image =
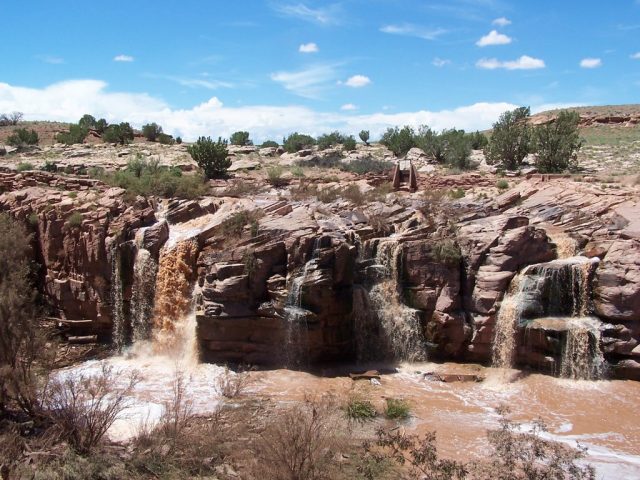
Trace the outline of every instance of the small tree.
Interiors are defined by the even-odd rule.
[[[216,143],[209,137],[199,137],[196,143],[187,148],[188,152],[204,172],[207,178],[213,178],[223,176],[231,165],[231,161],[228,157],[227,141],[219,137]]]
[[[230,137],[230,144],[240,146],[253,145],[253,142],[249,138],[250,134],[246,131],[238,131],[233,133]]]
[[[0,114],[0,126],[16,125],[21,121],[23,117],[23,113],[15,111],[8,114]]]
[[[351,135],[347,136],[342,139],[342,144],[345,150],[350,151],[356,150],[356,142],[355,138]]]
[[[160,133],[157,138],[157,139],[160,144],[167,145],[172,145],[176,143],[176,141],[171,135],[164,133]]]
[[[143,126],[142,128],[142,132],[144,136],[148,141],[155,142],[158,138],[163,132],[163,128],[155,123],[151,123]]]
[[[521,165],[523,160],[530,151],[531,126],[526,122],[530,114],[530,107],[521,107],[514,110],[503,113],[497,122],[493,124],[493,129],[489,143],[484,151],[488,163],[493,164],[501,164],[506,168],[512,171]]]
[[[470,164],[469,158],[472,150],[469,139],[465,134],[464,130],[450,129],[451,130],[446,130],[441,133],[442,141],[444,148],[444,153],[445,163],[451,167],[465,170],[469,168]]]
[[[108,122],[103,118],[98,120],[97,120],[94,127],[97,132],[101,134],[103,134],[105,130],[106,130],[108,126]]]
[[[267,140],[262,143],[261,148],[265,148],[269,147],[278,148],[279,146],[280,145],[276,142],[272,140]]]
[[[578,112],[563,110],[559,114],[556,120],[545,125],[539,125],[534,129],[533,142],[534,149],[537,154],[536,166],[541,173],[551,173],[562,172],[566,170],[574,170],[577,166],[577,154],[582,145],[578,131],[578,126],[580,118]]]
[[[478,131],[466,135],[469,137],[470,144],[472,149],[476,150],[480,150],[484,148],[488,145],[489,141],[486,135]]]
[[[90,129],[94,129],[96,125],[96,119],[92,115],[86,114],[77,122],[79,126],[88,130]]]
[[[118,143],[123,145],[133,141],[134,137],[134,133],[132,128],[129,123],[125,122],[121,122],[123,123],[110,125],[105,131],[102,138],[104,142],[109,143]]]
[[[416,146],[415,132],[411,127],[406,126],[401,129],[397,127],[393,128],[388,128],[381,138],[380,143],[384,145],[392,151],[397,156],[404,156],[412,148]]]
[[[182,145],[183,141],[181,137],[179,135],[177,138],[176,136],[175,142],[180,145],[181,143]]]
[[[61,143],[68,145],[83,143],[85,138],[88,134],[88,128],[82,126],[78,124],[71,124],[68,132],[61,132],[56,135],[56,140]]]
[[[7,139],[7,143],[14,146],[18,147],[22,147],[30,145],[37,145],[39,141],[38,133],[34,130],[28,130],[24,128],[19,128],[12,133]]]
[[[287,137],[283,139],[283,147],[287,153],[294,153],[307,148],[311,148],[316,143],[314,138],[308,135],[298,133],[294,132]]]
[[[359,137],[365,144],[366,146],[370,145],[368,141],[370,137],[370,133],[369,130],[363,130],[359,132]]]
[[[424,151],[429,156],[439,163],[445,163],[445,154],[444,131],[442,135],[431,129],[429,126],[424,125],[420,127],[418,134],[415,137],[416,146]]]

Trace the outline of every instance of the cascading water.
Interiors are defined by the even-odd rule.
[[[144,234],[144,229],[141,229],[136,236],[136,242],[137,250],[133,268],[133,279],[131,305],[131,313],[132,339],[134,343],[150,338],[152,328],[156,278],[158,267],[157,263],[149,251],[142,247],[142,238]]]
[[[415,361],[423,361],[427,359],[426,344],[418,311],[407,306],[401,301],[400,282],[402,245],[393,239],[378,243],[375,259],[382,277],[370,289],[368,293],[370,310],[366,313],[356,312],[356,330],[369,329],[373,315],[379,325],[379,332],[377,340],[373,335],[366,334],[366,338],[356,334],[362,340],[373,343],[366,345],[358,345],[356,349],[360,360],[378,358],[382,356],[396,360]]]
[[[588,316],[591,310],[590,300],[589,277],[599,260],[583,257],[571,257],[542,264],[530,265],[513,279],[508,293],[503,300],[497,318],[492,353],[493,367],[508,368],[513,366],[518,328],[525,326],[535,319],[535,325],[545,324],[544,320],[552,321],[560,331],[565,332],[565,344],[560,365],[560,375],[569,378],[598,378],[603,371],[603,360],[598,346],[599,334],[598,328],[599,320]]]
[[[112,340],[116,350],[120,352],[126,343],[126,325],[123,300],[123,290],[121,270],[121,256],[119,248],[116,244],[111,251],[111,283],[110,296],[112,316],[113,328]]]

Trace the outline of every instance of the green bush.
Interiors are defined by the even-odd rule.
[[[346,136],[337,131],[335,131],[328,134],[324,134],[317,138],[317,144],[320,150],[325,150],[329,148],[337,146],[341,144],[348,150],[355,150],[355,139],[351,136]]]
[[[256,211],[241,210],[231,215],[231,216],[221,223],[220,227],[222,232],[225,237],[237,238],[242,236],[245,226],[249,225],[250,226],[260,218]],[[256,228],[254,227],[249,229],[252,230]]]
[[[365,158],[358,158],[341,165],[341,169],[348,172],[359,174],[365,174],[370,172],[375,173],[383,173],[392,169],[394,165],[390,162],[383,160],[379,160],[372,157]]]
[[[298,133],[294,132],[287,137],[283,139],[283,147],[287,153],[294,153],[304,149],[310,148],[314,146],[316,142],[314,138],[308,135]]]
[[[274,165],[266,168],[267,175],[267,182],[274,187],[279,188],[289,183],[285,178],[281,178],[284,171],[280,165]]]
[[[354,137],[350,135],[351,136],[344,137],[342,143],[344,149],[348,151],[352,151],[356,150],[356,141]]]
[[[155,142],[158,138],[163,132],[163,128],[155,123],[146,124],[142,126],[142,134],[148,141]]]
[[[345,406],[344,409],[346,417],[351,420],[362,422],[374,419],[377,415],[375,408],[370,401],[357,398],[351,398]]]
[[[164,133],[160,133],[157,138],[157,139],[160,144],[167,145],[172,145],[176,143],[176,141],[171,135]]]
[[[179,136],[177,136],[175,140],[176,143],[178,144],[182,144],[183,142],[182,138]]]
[[[456,188],[449,191],[449,196],[453,199],[459,199],[465,197],[465,191],[463,188],[459,187],[460,188]]]
[[[83,143],[85,139],[88,134],[88,128],[82,126],[77,124],[71,124],[68,132],[61,132],[56,135],[56,141],[63,143],[67,145],[79,144]]]
[[[469,159],[471,152],[471,146],[469,137],[465,134],[464,130],[452,129],[444,130],[440,133],[435,132],[430,128],[426,126],[422,126],[415,138],[416,146],[420,148],[437,162],[442,164],[446,164],[450,167],[462,170],[468,169],[470,165]]]
[[[291,167],[291,173],[293,177],[300,178],[304,177],[305,175],[304,171],[302,167],[298,165],[295,165]]]
[[[12,134],[8,136],[7,141],[8,144],[13,146],[20,147],[32,145],[37,145],[39,141],[38,133],[34,130],[28,130],[24,128],[20,128],[15,130]]]
[[[578,112],[563,110],[559,114],[555,121],[535,127],[533,138],[533,147],[537,155],[536,166],[541,173],[559,173],[567,170],[574,171],[577,167],[577,155],[582,145],[578,131],[578,127],[580,118]]]
[[[41,170],[46,172],[53,173],[57,172],[58,169],[56,163],[55,163],[51,161],[47,160],[41,169]]]
[[[370,133],[369,130],[363,130],[359,132],[359,137],[364,143],[364,144],[368,146],[369,144]]]
[[[119,124],[114,124],[107,127],[103,134],[102,138],[105,143],[117,143],[123,145],[130,143],[134,138],[134,132],[132,128],[128,122],[123,122]]]
[[[250,139],[250,134],[246,131],[238,131],[233,133],[230,137],[230,144],[233,145],[242,146],[253,145],[253,143]]]
[[[93,129],[95,128],[97,123],[95,117],[89,114],[85,114],[78,122],[78,125],[82,128],[89,130],[89,129]]]
[[[401,399],[391,398],[387,398],[386,401],[385,411],[384,412],[386,417],[390,419],[394,419],[403,420],[409,418],[410,414],[410,409],[409,405],[405,400]]]
[[[231,165],[231,161],[228,157],[227,141],[219,137],[216,143],[209,137],[199,137],[196,143],[187,148],[188,152],[204,172],[207,178],[214,178],[224,176]]]
[[[468,134],[467,135],[472,149],[477,150],[481,150],[485,148],[488,144],[489,140],[486,135],[477,131],[476,132]]]
[[[431,255],[436,262],[451,266],[459,263],[462,258],[461,250],[455,241],[451,239],[443,239],[432,246]]]
[[[507,180],[503,179],[501,179],[496,182],[496,187],[501,190],[504,190],[509,188],[509,184]]]
[[[415,132],[411,127],[406,126],[401,129],[397,127],[393,128],[388,128],[381,138],[380,143],[387,147],[397,156],[404,156],[412,148],[416,146]]]
[[[279,146],[280,145],[276,142],[271,140],[267,140],[262,143],[261,148],[265,148],[269,147],[278,148]]]
[[[18,172],[22,172],[27,171],[34,170],[34,165],[28,162],[21,162],[17,164],[16,168]]]
[[[72,227],[80,227],[83,221],[83,216],[81,213],[77,212],[73,212],[68,218],[66,223]]]
[[[108,126],[108,122],[103,118],[96,121],[94,128],[99,134],[103,134],[107,128]]]
[[[496,123],[493,124],[493,128],[488,145],[484,148],[484,153],[489,164],[499,164],[509,170],[517,169],[530,151],[531,132],[531,128],[528,122],[530,111],[529,107],[521,107],[512,111],[504,112]]]

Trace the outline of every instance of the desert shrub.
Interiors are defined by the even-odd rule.
[[[401,129],[397,127],[393,128],[388,128],[386,132],[382,136],[380,143],[384,145],[397,156],[404,156],[412,148],[416,146],[415,132],[411,127],[406,126]]]
[[[53,379],[48,385],[44,401],[47,415],[59,430],[62,437],[66,439],[75,450],[81,453],[88,453],[98,445],[107,431],[121,413],[128,405],[128,398],[138,381],[138,377],[136,373],[129,375],[123,387],[118,387],[116,380],[121,374],[114,371],[112,367],[102,364],[100,372],[93,376],[80,373],[68,374]]]
[[[351,135],[344,137],[342,141],[342,144],[345,150],[350,151],[356,150],[356,142],[355,138]]]
[[[162,127],[155,123],[146,124],[142,126],[142,134],[147,140],[154,143],[163,132]]]
[[[83,128],[88,130],[91,129],[95,128],[97,123],[96,118],[89,114],[84,114],[78,122],[78,125]]]
[[[509,188],[509,184],[508,181],[504,179],[501,179],[496,182],[496,187],[500,190],[504,190]]]
[[[340,195],[345,199],[356,205],[362,205],[365,201],[366,198],[360,188],[357,184],[351,184],[342,189]]]
[[[316,480],[334,478],[331,473],[334,466],[332,459],[337,441],[336,427],[332,405],[326,402],[308,402],[293,406],[275,414],[255,443],[253,449],[258,462],[257,467],[262,478],[294,480]]]
[[[160,144],[167,145],[172,145],[176,143],[176,141],[171,135],[164,133],[160,133],[157,138],[157,139]]]
[[[5,126],[16,125],[23,119],[24,113],[15,111],[7,114],[0,114],[0,126]]]
[[[237,238],[242,236],[245,227],[251,224],[253,220],[257,220],[259,217],[259,213],[255,211],[241,210],[234,213],[228,218],[223,221],[220,226],[222,234],[226,237],[231,238]]]
[[[78,195],[77,191],[71,191],[67,193],[68,197],[72,199],[76,199]]]
[[[193,406],[192,402],[187,396],[187,381],[182,371],[175,370],[171,386],[172,390],[172,395],[169,400],[163,402],[162,414],[158,423],[158,427],[164,437],[170,440],[172,448],[175,449],[189,423],[193,417]]]
[[[37,145],[39,141],[38,133],[34,130],[28,130],[24,128],[20,128],[15,130],[12,134],[7,137],[7,143],[12,146],[21,147],[33,145]]]
[[[250,134],[246,131],[237,131],[231,135],[229,140],[230,144],[240,146],[253,145],[253,143],[250,139]]]
[[[103,118],[96,121],[94,128],[99,134],[103,134],[107,128],[108,126],[108,122]]]
[[[279,165],[273,165],[266,168],[267,178],[267,182],[273,186],[277,188],[284,186],[288,183],[287,179],[283,178],[284,169]]]
[[[340,189],[333,187],[318,189],[317,190],[316,196],[319,202],[326,203],[331,203],[337,200],[341,193]]]
[[[83,220],[83,216],[81,213],[77,212],[73,212],[68,218],[66,223],[70,226],[73,227],[78,227],[82,225]]]
[[[336,146],[341,143],[343,137],[341,133],[336,131],[329,133],[320,135],[317,139],[317,143],[319,150],[325,150],[333,146]]]
[[[56,135],[56,141],[68,145],[78,144],[83,143],[85,139],[88,134],[88,128],[75,124],[69,126],[69,132],[61,132]]]
[[[451,189],[449,192],[449,196],[453,199],[459,199],[465,197],[466,194],[464,189],[460,187],[459,188]]]
[[[509,170],[517,169],[530,151],[531,129],[527,121],[530,114],[530,107],[521,107],[511,111],[504,112],[496,123],[494,123],[490,140],[484,151],[488,163],[493,164],[499,164]]]
[[[271,140],[267,140],[262,143],[261,148],[265,148],[269,147],[278,148],[279,146],[280,145],[276,142]]]
[[[359,137],[364,144],[368,146],[369,144],[370,133],[369,130],[363,130],[359,132]]]
[[[16,169],[19,172],[34,170],[34,165],[29,162],[21,162],[17,164]]]
[[[31,416],[39,411],[38,359],[43,366],[44,340],[37,322],[36,293],[31,281],[31,237],[23,226],[5,213],[0,213],[0,416],[13,408],[17,408]]]
[[[471,147],[469,139],[465,134],[464,130],[450,129],[438,133],[426,126],[422,126],[416,136],[416,145],[437,162],[447,165],[452,168],[457,168],[463,170],[469,168],[469,159],[471,152]]]
[[[489,141],[488,137],[484,134],[478,131],[472,133],[466,134],[468,139],[470,143],[471,148],[475,150],[482,150],[488,145]]]
[[[556,120],[545,125],[535,126],[533,137],[533,150],[537,153],[536,166],[541,173],[553,173],[576,170],[577,164],[577,155],[582,145],[579,135],[578,126],[580,118],[577,112],[562,110]]]
[[[206,178],[215,178],[225,175],[232,162],[228,157],[227,141],[220,138],[215,142],[209,137],[199,137],[196,143],[189,146],[187,150],[197,164],[204,171]]]
[[[456,242],[452,239],[441,239],[432,246],[431,255],[436,262],[448,265],[455,265],[459,263],[462,258],[462,254],[460,249]]]
[[[224,373],[216,378],[216,388],[219,393],[226,398],[236,398],[243,394],[250,384],[250,377],[248,372],[243,372],[241,371],[236,373],[231,371],[226,367]],[[255,261],[255,256],[252,256]]]
[[[53,173],[57,172],[58,169],[56,163],[55,163],[51,161],[47,160],[41,169],[41,170],[46,172]]]
[[[358,174],[375,173],[383,173],[392,169],[394,163],[383,160],[379,160],[372,157],[367,157],[365,158],[358,158],[341,165],[341,169],[345,171]]]
[[[287,137],[283,139],[283,147],[287,153],[294,153],[301,150],[305,149],[310,148],[316,144],[315,139],[309,135],[301,134],[294,132]]]
[[[123,145],[130,143],[134,138],[134,132],[130,124],[126,122],[121,122],[123,123],[109,125],[105,130],[102,136],[103,141],[106,143],[115,143]]]
[[[181,137],[179,136],[177,136],[175,140],[176,144],[180,144],[179,145],[183,143],[183,141]]]
[[[387,418],[392,419],[403,420],[409,418],[410,414],[410,407],[407,401],[402,399],[391,398],[387,398],[384,413]]]
[[[293,165],[290,170],[292,176],[297,178],[301,178],[305,176],[304,170],[301,166],[297,165]]]
[[[340,152],[333,151],[329,154],[319,155],[310,155],[297,160],[296,164],[299,166],[309,167],[326,168],[334,168],[342,166],[342,156]]]
[[[352,421],[364,422],[376,418],[377,413],[375,408],[371,402],[357,397],[354,397],[349,399],[347,403],[344,407],[345,416]]]
[[[389,193],[393,192],[393,187],[391,182],[384,182],[379,185],[375,186],[372,190],[369,190],[366,194],[367,200],[372,202],[375,201],[384,201]]]

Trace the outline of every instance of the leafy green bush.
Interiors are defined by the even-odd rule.
[[[13,146],[20,147],[31,145],[37,145],[39,141],[38,133],[34,130],[28,130],[24,128],[20,128],[15,130],[12,134],[8,136],[7,141],[8,144]]]
[[[250,134],[246,131],[238,131],[233,133],[230,137],[230,144],[240,146],[253,145],[253,143],[250,139]]]
[[[231,216],[221,223],[220,227],[222,232],[225,237],[237,238],[242,236],[245,226],[249,225],[251,232],[257,228],[254,225],[258,220],[260,216],[257,211],[241,210],[231,215]]]
[[[18,172],[22,172],[27,171],[34,170],[34,165],[28,162],[21,162],[17,164],[16,168]]]
[[[231,161],[228,157],[227,141],[219,137],[215,143],[210,137],[199,137],[196,143],[187,148],[188,152],[204,172],[207,178],[214,178],[224,176],[231,165]]]
[[[148,141],[155,142],[158,138],[163,132],[163,128],[155,123],[146,124],[142,126],[142,134]]]
[[[157,139],[160,144],[167,145],[172,145],[176,143],[176,141],[171,135],[164,133],[160,133],[157,138]]]
[[[411,127],[406,126],[401,129],[397,127],[393,128],[388,128],[381,138],[380,143],[384,145],[397,156],[404,156],[412,148],[416,146],[415,132]]]
[[[341,165],[341,169],[348,172],[359,174],[365,174],[370,172],[375,173],[382,173],[390,170],[394,167],[393,163],[383,160],[379,160],[372,157],[368,157],[364,158],[358,158]]]
[[[304,149],[310,148],[314,146],[316,142],[314,138],[310,136],[305,134],[301,134],[294,132],[287,137],[283,139],[283,147],[287,153],[294,153]]]
[[[262,143],[261,148],[265,148],[269,147],[278,148],[279,146],[280,145],[276,142],[271,140],[267,140]]]
[[[96,121],[94,128],[99,134],[103,134],[107,128],[108,126],[108,122],[103,118]]]
[[[435,132],[430,128],[426,126],[422,126],[415,138],[416,144],[421,149],[439,163],[447,164],[450,168],[468,169],[470,165],[469,160],[471,149],[470,141],[464,130],[452,129],[444,130],[440,133]]]
[[[345,150],[349,151],[353,151],[356,150],[356,142],[355,138],[351,135],[348,136],[343,138],[342,144]]]
[[[41,170],[46,172],[53,173],[57,172],[58,168],[56,164],[54,162],[47,160],[41,169]]]
[[[385,411],[384,412],[386,417],[390,419],[396,419],[403,420],[409,418],[410,414],[410,407],[407,401],[401,399],[391,398],[387,398],[386,401]]]
[[[182,138],[179,136],[177,136],[175,140],[176,144],[182,144],[183,142]]]
[[[543,173],[555,173],[575,170],[577,166],[577,155],[582,145],[578,131],[578,127],[580,118],[578,112],[563,110],[559,114],[556,120],[545,125],[540,125],[534,128],[533,142],[534,150],[537,154],[536,165],[539,171]]]
[[[490,140],[484,151],[488,163],[493,164],[500,164],[505,168],[509,170],[517,169],[530,151],[531,128],[527,121],[530,114],[530,107],[521,107],[512,111],[504,112],[496,123],[493,124],[493,128]]]
[[[472,149],[476,150],[480,150],[484,148],[488,145],[489,141],[486,135],[477,131],[476,132],[467,134],[470,144]]]
[[[509,188],[509,184],[507,180],[503,179],[501,179],[496,182],[496,187],[501,190],[504,190]]]
[[[68,132],[61,132],[56,135],[56,141],[69,145],[78,144],[83,143],[85,139],[88,134],[88,128],[82,126],[77,124],[71,124]]]
[[[370,401],[357,398],[351,398],[345,406],[344,409],[346,417],[351,420],[362,422],[374,419],[377,415],[375,408]]]
[[[295,165],[291,167],[291,173],[293,177],[300,178],[304,177],[305,175],[304,171],[302,167],[298,165]]]
[[[102,138],[105,143],[117,143],[122,145],[130,143],[134,138],[134,132],[132,128],[128,122],[123,122],[119,124],[114,124],[107,127],[103,134]]]
[[[80,227],[83,221],[83,215],[80,213],[76,211],[77,212],[74,212],[69,216],[66,223],[72,227]]]
[[[356,148],[356,144],[355,140],[352,136],[348,136],[344,135],[338,131],[335,131],[328,134],[324,134],[317,138],[317,144],[320,150],[325,150],[329,148],[337,146],[341,144],[345,147],[346,150],[353,150]]]
[[[82,128],[87,129],[87,130],[95,128],[95,127],[97,123],[96,118],[89,114],[86,114],[78,121],[78,125]]]
[[[359,132],[359,137],[368,147],[369,143],[370,134],[369,130],[363,130]]]

